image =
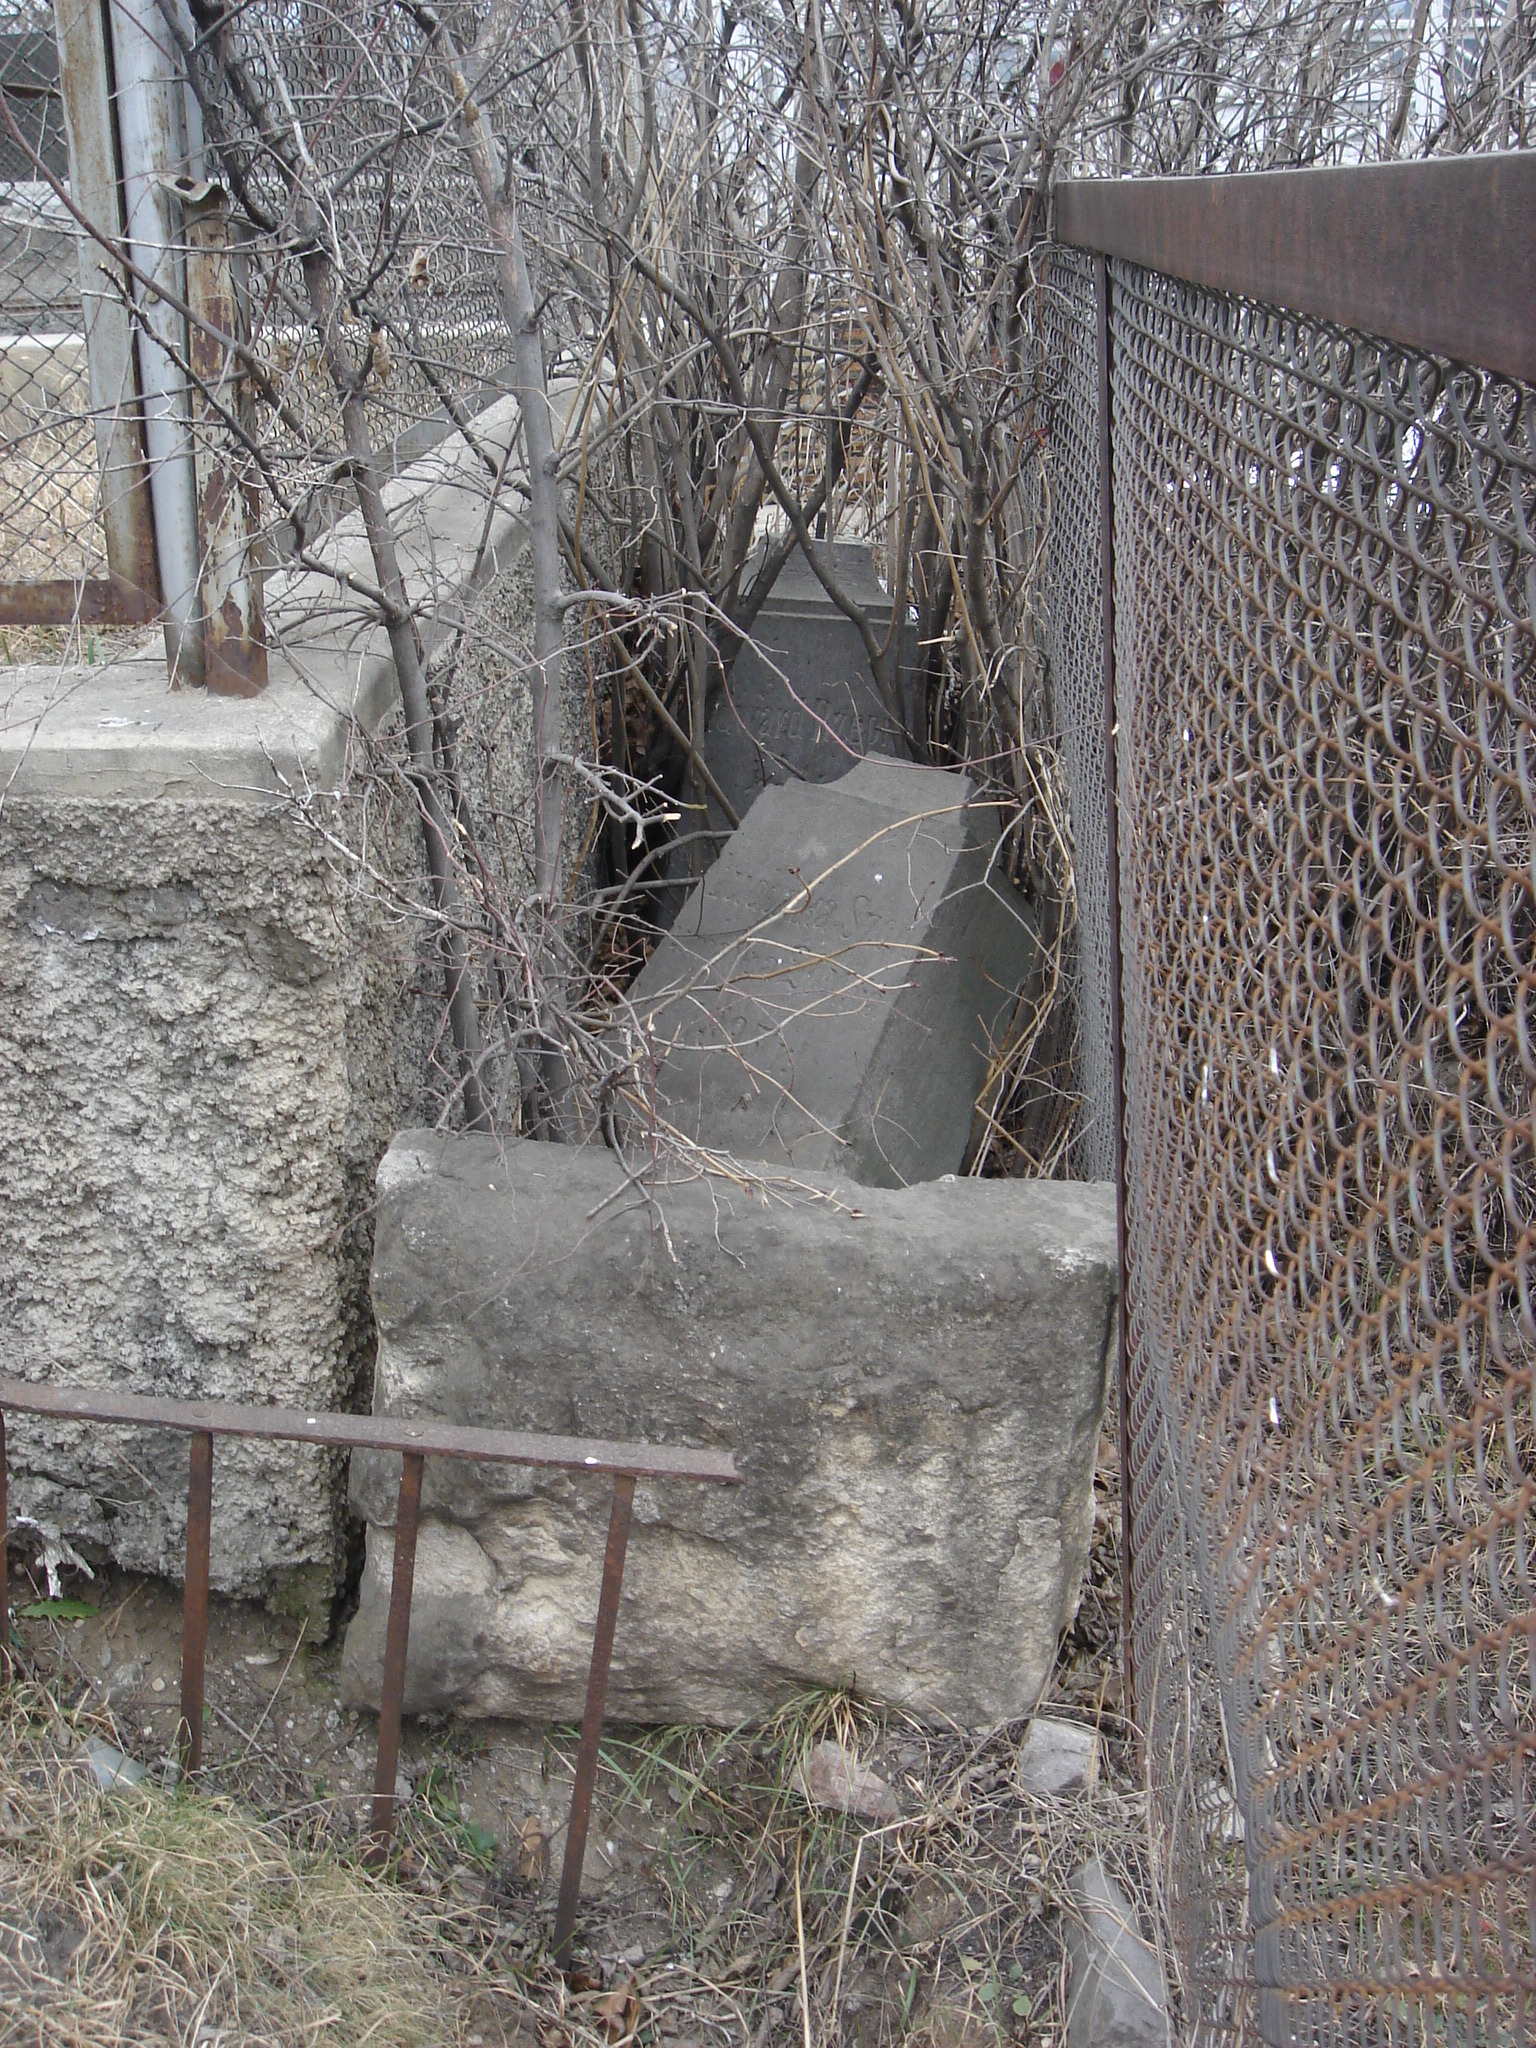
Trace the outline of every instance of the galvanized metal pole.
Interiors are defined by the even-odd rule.
[[[1097,354],[1101,609],[1109,965],[1109,1027],[1116,1180],[1116,1220],[1119,1271],[1118,1330],[1118,1444],[1121,1515],[1122,1667],[1125,1717],[1135,1722],[1132,1572],[1133,1538],[1130,1401],[1130,1277],[1127,1213],[1127,1155],[1124,1080],[1123,973],[1121,937],[1118,796],[1118,724],[1115,640],[1113,443],[1110,311],[1111,275],[1105,257],[1095,258],[1096,350]]]
[[[394,1825],[401,1722],[424,1459],[422,1453],[405,1453],[397,1507],[396,1536],[381,1697],[378,1747],[368,1860],[375,1863],[383,1861]]]
[[[138,286],[138,359],[160,584],[165,609],[167,654],[174,683],[202,682],[201,640],[197,627],[198,558],[195,486],[187,379],[180,365],[187,357],[185,320],[151,288],[158,281],[179,301],[184,299],[184,275],[178,244],[177,205],[169,182],[185,169],[180,84],[169,35],[153,0],[108,0],[115,62],[117,127],[126,205],[126,236],[134,266],[151,284]]]
[[[210,1558],[213,1439],[210,1432],[198,1431],[191,1436],[186,1536],[181,1687],[181,1735],[184,1773],[190,1777],[200,1771],[202,1755]]]
[[[611,1659],[635,1489],[634,1474],[616,1474],[606,1550],[555,1925],[554,1959],[563,1969],[573,1941],[587,1837],[590,1823]]]

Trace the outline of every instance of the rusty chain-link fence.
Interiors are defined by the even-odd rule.
[[[76,224],[43,173],[67,183],[69,164],[51,4],[46,0],[0,0],[0,86],[9,120],[0,117],[0,558],[0,577],[22,583],[52,578],[100,576],[105,570],[104,538],[98,513],[99,476],[83,321]]]
[[[131,188],[120,139],[124,92],[112,55],[127,0],[0,0],[0,622],[60,623],[121,612],[107,584],[153,587],[153,542],[120,543],[112,519],[148,521],[135,475],[146,459],[145,289],[116,253],[131,242],[119,204]],[[370,429],[386,473],[413,461],[511,387],[513,340],[498,299],[490,236],[459,145],[424,92],[408,21],[351,4],[260,4],[236,10],[227,33],[250,78],[298,123],[328,202],[327,226],[347,297],[365,309],[375,358],[368,398]],[[279,186],[224,78],[213,68],[203,80],[228,159],[244,168],[279,229],[241,243],[242,309],[279,401],[251,413],[266,465],[268,542],[281,555],[292,544],[291,509],[312,534],[348,502],[334,480],[344,455]],[[137,6],[185,108],[153,146],[169,151],[155,183],[201,179],[214,159],[204,151],[202,110],[180,84],[180,56],[154,7]],[[180,193],[170,205],[173,294],[187,296],[191,219]],[[192,351],[174,308],[152,322],[174,365],[184,383]],[[78,189],[65,115],[67,98],[87,176]]]
[[[1045,335],[1067,362],[1050,425],[1058,605],[1053,677],[1074,785],[1090,1106],[1087,1164],[1114,1165],[1106,780],[1118,823],[1124,1066],[1129,1675],[1150,1773],[1152,1838],[1175,1940],[1190,2039],[1298,2043],[1511,2043],[1536,2037],[1536,1718],[1532,1698],[1536,1314],[1536,387],[1524,362],[1490,370],[1126,259],[1127,233],[1053,253],[1045,275]],[[1112,530],[1100,519],[1099,424],[1108,390]],[[1530,296],[1530,260],[1502,278],[1491,247],[1489,290]],[[1113,582],[1113,646],[1099,628],[1104,564]],[[1104,775],[1107,693],[1118,719],[1114,775]],[[1499,242],[1485,217],[1460,229]]]

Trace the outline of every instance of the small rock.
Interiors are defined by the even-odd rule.
[[[413,1781],[403,1772],[397,1770],[394,1795],[397,1805],[403,1808],[410,1804],[414,1795]]]
[[[891,1787],[870,1768],[857,1762],[837,1742],[823,1740],[797,1765],[792,1781],[794,1789],[811,1805],[838,1810],[880,1825],[901,1820],[901,1808]]]
[[[535,1888],[542,1885],[549,1869],[549,1838],[537,1816],[529,1815],[520,1824],[517,1831],[517,1873],[523,1882]]]
[[[246,1653],[243,1660],[248,1667],[257,1668],[264,1668],[277,1664],[278,1656],[275,1651],[261,1651],[252,1653]]]
[[[1096,1731],[1073,1721],[1037,1716],[1030,1724],[1020,1748],[1017,1767],[1020,1786],[1026,1793],[1051,1798],[1093,1790],[1098,1770],[1098,1740]]]
[[[1067,2048],[1169,2048],[1170,2035],[1165,1991],[1158,1959],[1138,1933],[1135,1912],[1116,1883],[1096,1858],[1082,1867],[1071,1881],[1073,1911],[1065,1926],[1069,1976],[1066,2036]]]
[[[958,1917],[960,1902],[953,1891],[932,1872],[925,1872],[919,1879],[903,1915],[901,1930],[901,1944],[904,1949],[925,1947],[942,1936]]]
[[[157,1677],[152,1683],[152,1691],[157,1694],[162,1694],[166,1689],[166,1682],[163,1677]]]
[[[93,1737],[86,1740],[82,1746],[82,1752],[94,1774],[101,1789],[109,1790],[117,1786],[131,1786],[140,1783],[146,1775],[144,1766],[130,1758],[101,1739]]]

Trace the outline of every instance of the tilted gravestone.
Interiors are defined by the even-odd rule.
[[[665,1121],[703,1145],[788,1168],[842,1172],[866,1184],[898,1186],[959,1170],[991,1055],[1005,1036],[1035,940],[1022,901],[998,870],[995,815],[962,775],[870,758],[831,788],[799,783],[767,789],[693,892],[631,990],[631,1000],[660,1058],[656,1092]]]
[[[780,573],[735,662],[730,683],[711,707],[703,753],[709,768],[743,820],[765,785],[790,781],[833,782],[844,776],[866,755],[908,756],[902,728],[913,660],[912,628],[903,628],[897,704],[887,706],[875,684],[861,633],[827,594],[805,557],[796,551]],[[841,541],[832,545],[831,564],[848,594],[867,614],[882,641],[890,630],[891,602],[877,579],[869,546]],[[725,822],[712,808],[712,824]]]
[[[1116,1279],[1113,1190],[1058,1182],[952,1180],[893,1191],[807,1174],[794,1194],[693,1176],[642,1197],[607,1150],[416,1131],[397,1138],[380,1169],[372,1289],[379,1340],[375,1411],[463,1423],[730,1448],[745,1479],[741,1487],[639,1486],[609,1691],[615,1718],[737,1723],[808,1685],[852,1685],[932,1721],[977,1730],[1034,1708],[1075,1602],[1093,1525],[1093,1475]],[[602,1480],[427,1461],[406,1684],[406,1709],[569,1719],[581,1711],[611,1493]],[[344,1646],[342,1686],[359,1706],[378,1700],[399,1463],[353,1456],[353,1499],[371,1523],[360,1607]]]

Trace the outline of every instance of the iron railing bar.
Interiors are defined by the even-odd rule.
[[[159,1427],[261,1440],[306,1442],[344,1450],[369,1450],[591,1472],[627,1473],[642,1477],[740,1483],[741,1477],[730,1453],[649,1444],[502,1431],[448,1424],[428,1419],[359,1416],[247,1405],[184,1401],[0,1379],[0,1409],[114,1425]]]
[[[185,1773],[196,1776],[202,1761],[210,1565],[213,1443],[212,1434],[200,1430],[191,1436],[184,1587],[180,1742]]]
[[[185,1774],[194,1776],[201,1767],[208,1613],[213,1441],[216,1434],[300,1441],[351,1448],[400,1449],[402,1462],[382,1685],[375,1783],[366,1859],[376,1867],[387,1859],[395,1821],[395,1796],[424,1459],[433,1455],[613,1473],[613,1498],[556,1923],[556,1951],[563,1964],[572,1942],[596,1776],[612,1649],[637,1476],[740,1482],[730,1455],[456,1428],[434,1424],[388,1423],[369,1429],[370,1418],[168,1400],[93,1394],[0,1379],[0,1679],[9,1676],[8,1521],[5,1408],[68,1419],[172,1428],[191,1433],[183,1618],[180,1736]]]
[[[1190,282],[1530,382],[1536,376],[1536,149],[1415,162],[1201,177],[1064,181],[1054,189],[1057,242],[1137,264]]]
[[[616,1475],[605,1557],[557,1908],[553,1952],[557,1965],[566,1967],[573,1939],[598,1763],[608,1681],[633,1503],[634,1479],[628,1475]]]

